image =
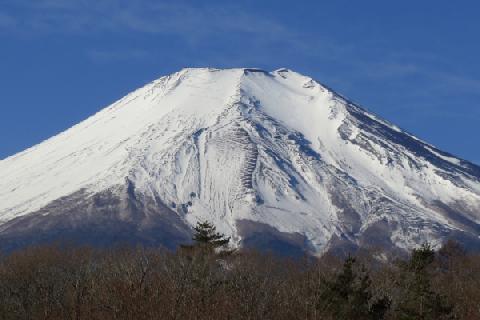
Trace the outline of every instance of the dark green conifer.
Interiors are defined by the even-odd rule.
[[[432,320],[453,319],[453,306],[447,302],[445,298],[434,291],[431,286],[430,277],[428,268],[433,262],[435,258],[435,252],[427,242],[421,248],[413,250],[409,261],[403,266],[402,285],[403,293],[401,297],[397,308],[399,319],[413,319]]]
[[[385,298],[372,301],[371,285],[371,281],[367,272],[363,267],[358,271],[355,267],[356,259],[352,257],[348,257],[345,261],[341,272],[337,274],[336,278],[330,281],[326,280],[325,285],[326,289],[321,296],[320,307],[325,313],[335,315],[336,319],[343,320],[357,319],[360,320],[377,320],[384,319],[384,316],[390,305],[389,299]]]
[[[216,231],[216,227],[208,221],[204,221],[202,222],[198,222],[194,229],[195,233],[194,234],[193,239],[198,245],[203,246],[207,246],[215,248],[224,247],[230,242],[230,238]]]

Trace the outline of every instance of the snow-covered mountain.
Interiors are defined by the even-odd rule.
[[[368,112],[312,79],[287,69],[268,72],[256,69],[187,69],[161,78],[137,90],[70,129],[40,144],[0,162],[0,239],[6,247],[64,237],[88,242],[139,241],[149,244],[162,244],[172,247],[189,239],[191,227],[199,220],[210,220],[223,232],[231,236],[235,244],[290,251],[306,250],[319,254],[326,251],[369,245],[406,249],[425,241],[437,244],[451,236],[471,246],[480,248],[480,167],[441,151]]]

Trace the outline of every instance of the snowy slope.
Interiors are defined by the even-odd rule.
[[[115,212],[115,219],[131,225],[137,230],[167,228],[170,222],[152,223],[156,218],[168,214],[185,230],[200,219],[209,219],[238,244],[258,243],[264,233],[278,241],[318,253],[336,247],[348,247],[372,244],[406,248],[427,240],[437,244],[448,237],[456,237],[475,245],[480,236],[480,168],[443,152],[369,113],[310,78],[283,68],[270,73],[255,69],[185,69],[179,72],[159,79],[132,93],[68,130],[40,144],[0,162],[0,232],[11,237],[39,232],[47,233],[60,225],[66,230],[77,228],[84,218],[95,223],[96,212]],[[70,210],[61,209],[67,204]]]

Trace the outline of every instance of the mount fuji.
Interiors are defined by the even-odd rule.
[[[123,242],[174,247],[191,239],[191,227],[201,220],[211,221],[219,231],[231,236],[233,245],[293,253],[319,254],[375,246],[403,252],[427,240],[436,247],[449,238],[454,238],[472,249],[480,249],[480,167],[444,152],[374,115],[311,78],[287,69],[270,72],[245,68],[231,69],[189,68],[153,81],[64,132],[22,152],[0,161],[0,244],[7,249],[41,242],[66,239],[99,245]]]

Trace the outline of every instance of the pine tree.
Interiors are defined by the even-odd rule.
[[[228,244],[230,240],[230,237],[227,237],[223,234],[216,231],[216,227],[208,221],[203,221],[201,222],[197,222],[197,224],[194,228],[194,233],[192,239],[195,243],[192,245],[180,245],[180,251],[189,256],[191,256],[199,253],[202,255],[209,256],[213,253],[219,253],[221,252],[221,256],[226,256],[232,254],[235,250],[227,250]],[[220,252],[215,249],[221,249]]]
[[[399,302],[397,309],[400,319],[429,319],[433,320],[440,319],[453,319],[453,308],[445,299],[445,298],[432,290],[428,268],[433,262],[435,258],[435,252],[427,242],[421,248],[413,250],[410,260],[403,266],[403,294]]]
[[[204,221],[202,222],[198,222],[194,229],[195,233],[194,234],[193,239],[198,246],[205,246],[214,248],[225,247],[230,242],[230,237],[226,237],[225,235],[220,233],[216,231],[216,227],[208,221]]]
[[[326,289],[322,294],[320,298],[320,308],[328,314],[335,315],[336,319],[348,320],[352,319],[379,320],[383,318],[390,305],[389,299],[385,298],[372,301],[371,282],[369,275],[363,267],[358,272],[355,267],[356,259],[352,257],[348,257],[345,261],[341,272],[332,280],[325,280],[325,285]]]

